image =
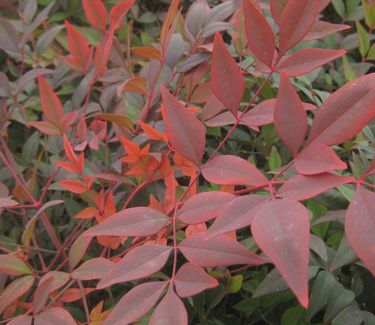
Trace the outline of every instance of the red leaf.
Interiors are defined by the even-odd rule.
[[[114,30],[111,28],[107,34],[105,39],[104,42],[97,44],[95,54],[95,65],[99,76],[103,76],[104,75],[111,51],[113,43],[114,35]]]
[[[78,66],[80,71],[87,72],[92,60],[92,55],[93,51],[90,47],[88,41],[79,33],[77,29],[72,26],[68,21],[64,21],[66,26],[68,34],[68,47],[71,54],[74,60]]]
[[[313,123],[308,142],[316,141],[323,144],[332,145],[342,143],[350,139],[354,136],[375,117],[375,73],[373,73],[359,78],[349,83],[331,95],[329,97],[318,111]]]
[[[147,236],[155,234],[161,230],[170,220],[167,216],[160,212],[151,208],[145,207],[136,207],[123,210],[113,215],[94,227],[89,229],[85,234],[91,236]]]
[[[361,259],[371,273],[375,276],[375,197],[375,193],[359,187],[358,190],[352,199],[346,214],[345,221],[345,232],[351,247],[352,247],[357,256]]]
[[[292,77],[300,76],[310,72],[344,55],[347,52],[344,50],[328,50],[316,48],[310,48],[306,49],[302,49],[294,53],[289,56],[277,66],[278,71],[285,73],[287,76]]]
[[[231,155],[223,155],[216,157],[202,167],[202,174],[204,178],[210,182],[217,184],[230,185],[243,185],[260,186],[268,184],[268,179],[255,167],[247,161],[239,157]]]
[[[258,195],[246,195],[237,198],[233,200],[224,208],[207,233],[207,237],[211,238],[212,237],[245,227],[250,225],[254,217],[256,212],[262,204],[269,197]]]
[[[274,111],[276,100],[274,99],[270,99],[268,100],[264,100],[249,111],[241,116],[241,122],[249,127],[261,126],[273,123],[274,117]]]
[[[115,306],[107,320],[105,321],[104,325],[124,325],[131,324],[136,321],[150,310],[156,303],[161,295],[163,291],[166,286],[166,282],[149,282],[137,286],[132,289],[125,294]]]
[[[34,277],[31,275],[27,275],[12,281],[6,288],[2,290],[0,297],[0,316],[6,308],[14,301],[20,297],[28,291],[32,286],[34,282]]]
[[[303,307],[307,308],[309,302],[308,289],[308,270],[310,235],[310,231],[309,214],[306,208],[299,202],[289,199],[275,199],[263,205],[259,208],[253,221],[251,227],[254,238],[259,247],[272,261],[288,285],[295,294]]]
[[[211,192],[206,192],[200,193],[192,197],[185,202],[182,208],[178,211],[177,218],[186,224],[198,224],[207,221],[216,217],[229,202],[235,198],[233,194],[222,192],[213,191]]]
[[[225,266],[237,264],[242,264],[259,265],[264,263],[263,259],[250,251],[235,240],[224,235],[220,235],[209,239],[204,234],[200,234],[187,239],[180,243],[179,248],[185,257],[192,263],[205,267]]]
[[[354,178],[350,177],[340,176],[327,173],[311,176],[297,175],[291,178],[287,181],[284,184],[278,191],[278,195],[282,197],[296,200],[301,201],[312,198],[329,190],[336,187],[353,182]]]
[[[323,21],[316,21],[309,32],[304,38],[303,40],[306,41],[314,40],[323,38],[339,31],[346,30],[352,28],[348,25],[340,24],[334,24]]]
[[[13,200],[9,197],[4,197],[6,198],[2,197],[4,198],[0,198],[0,209],[3,208],[11,207],[16,206],[19,204],[17,201]]]
[[[116,264],[105,258],[101,257],[96,257],[98,258],[93,258],[85,262],[81,265],[75,270],[73,271],[71,275],[73,279],[82,280],[90,280],[101,279],[108,274],[111,270]]]
[[[211,70],[211,86],[215,95],[232,113],[236,117],[244,94],[245,84],[242,73],[237,64],[227,49],[222,37],[219,33],[215,33]]]
[[[197,165],[199,166],[204,153],[206,140],[205,135],[205,128],[193,113],[187,111],[185,107],[172,95],[168,91],[163,85],[160,88],[164,105],[163,116],[165,123],[166,132],[171,143],[177,152]]]
[[[200,267],[190,263],[186,263],[179,269],[174,280],[175,285],[177,294],[182,298],[187,297],[193,296],[199,293],[208,289],[216,287],[218,285],[218,281],[214,278],[210,276]]]
[[[25,262],[15,255],[13,254],[0,254],[0,273],[2,273],[6,275],[15,276],[25,275],[28,274],[32,274],[32,270],[30,268]]]
[[[269,99],[263,101],[241,117],[241,124],[251,127],[261,126],[273,123],[274,119],[274,114],[276,103],[276,99]],[[313,105],[308,103],[302,103],[305,110],[311,110],[317,108]]]
[[[272,16],[276,23],[279,24],[284,9],[288,1],[289,0],[270,0],[270,8]]]
[[[33,305],[33,311],[36,315],[38,313],[44,308],[47,301],[49,297],[54,279],[55,278],[51,277],[44,281],[45,282],[40,282],[38,286],[34,292]]]
[[[113,268],[98,284],[98,289],[102,289],[116,283],[130,281],[146,277],[160,270],[166,263],[172,248],[172,247],[160,245],[148,245],[134,248],[118,263]]]
[[[153,313],[149,322],[150,325],[188,325],[188,316],[184,305],[180,298],[174,293],[172,286],[170,286],[168,292],[162,300],[155,309]]]
[[[318,14],[319,8],[319,0],[289,0],[282,14],[280,22],[280,28],[279,47],[280,55],[284,54],[288,50],[298,43],[304,38],[311,28]]]
[[[110,16],[110,21],[111,29],[115,30],[122,26],[124,16],[125,16],[133,5],[135,1],[136,0],[127,0],[122,2],[121,2],[116,5],[111,9]]]
[[[39,284],[40,285],[46,281],[49,281],[52,277],[53,281],[50,290],[50,292],[57,290],[63,286],[70,280],[70,276],[68,273],[59,271],[50,271],[47,273],[40,279]]]
[[[40,99],[43,113],[47,120],[50,122],[60,130],[62,130],[61,125],[61,121],[64,116],[64,112],[63,107],[59,99],[51,87],[41,74],[38,78],[40,95]]]
[[[78,159],[72,148],[66,135],[64,135],[63,139],[64,145],[64,149],[67,157],[73,164],[78,165]]]
[[[33,316],[21,315],[16,317],[6,324],[9,325],[32,325],[33,320]]]
[[[40,314],[36,315],[34,321],[35,325],[49,325],[53,324],[66,325],[75,325],[77,324],[72,317],[68,311],[62,308],[58,307],[54,307],[47,310]]]
[[[86,17],[90,24],[94,27],[102,31],[105,31],[106,29],[107,11],[102,1],[100,0],[83,0],[82,2]]]
[[[313,175],[327,172],[335,170],[345,170],[347,167],[346,163],[339,159],[339,158],[332,149],[325,145],[317,143],[313,143],[308,146],[296,157],[295,162],[295,166],[298,172],[299,173],[305,175]]]
[[[75,180],[67,180],[63,181],[59,181],[59,183],[58,184],[65,189],[73,193],[78,194],[82,194],[88,191],[86,184],[81,181]]]
[[[69,266],[72,270],[73,269],[77,266],[84,256],[91,242],[92,238],[90,237],[86,237],[82,234],[75,240],[71,246],[69,253]]]
[[[307,119],[306,112],[299,97],[294,88],[285,74],[281,74],[280,84],[275,109],[275,127],[280,138],[294,157],[296,155],[305,137],[307,129]]]
[[[259,60],[260,60],[270,68],[273,66],[273,60],[275,49],[275,41],[273,32],[267,21],[261,12],[252,4],[250,0],[243,0],[243,7],[245,18],[245,26],[248,43],[250,49]]]

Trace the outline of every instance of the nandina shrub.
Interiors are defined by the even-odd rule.
[[[259,309],[275,305],[271,300],[258,301],[257,297],[284,290],[283,300],[295,306],[281,318],[284,325],[290,320],[347,322],[353,316],[356,323],[372,321],[369,305],[358,306],[353,293],[336,280],[333,272],[350,263],[362,271],[375,275],[375,212],[373,186],[374,162],[355,145],[365,136],[360,132],[375,116],[375,74],[369,74],[354,80],[328,95],[313,88],[305,75],[324,65],[324,72],[335,67],[334,60],[344,55],[346,51],[308,47],[308,41],[320,39],[350,26],[324,23],[320,14],[330,1],[306,0],[271,0],[269,5],[256,0],[228,1],[211,8],[204,0],[194,2],[185,13],[178,0],[173,1],[163,17],[158,41],[143,47],[135,40],[127,16],[137,17],[134,0],[121,1],[110,9],[100,0],[83,0],[82,4],[89,28],[65,20],[65,31],[46,20],[54,11],[52,3],[37,14],[37,2],[28,0],[19,10],[22,27],[3,18],[0,23],[3,32],[0,47],[6,53],[9,71],[1,74],[1,108],[3,115],[0,159],[3,165],[0,205],[4,228],[1,244],[0,267],[3,290],[0,297],[0,313],[8,324],[128,324],[136,322],[155,324],[220,323],[215,307],[227,295],[238,292],[243,284],[247,294],[235,301],[235,310],[245,313],[242,320],[245,324],[266,321],[264,315],[251,317]],[[343,209],[326,214],[332,204],[322,193],[339,193],[352,202]],[[329,237],[326,222],[344,221],[344,230]],[[348,151],[361,152],[361,165],[349,162]],[[10,1],[3,4],[11,13],[16,8]],[[320,311],[328,304],[324,316]],[[26,132],[20,141],[19,132]],[[309,294],[309,280],[313,281]]]

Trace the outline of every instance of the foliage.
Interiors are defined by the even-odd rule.
[[[180,2],[114,1],[91,0],[55,2],[46,0],[2,1],[1,6],[0,138],[0,315],[7,324],[230,324],[374,324],[375,229],[374,138],[371,123],[375,116],[375,74],[369,73],[375,56],[372,31],[375,26],[375,1],[339,0],[245,0]]]

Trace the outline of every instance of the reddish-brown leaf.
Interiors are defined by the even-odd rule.
[[[62,130],[61,124],[61,120],[62,120],[64,116],[64,112],[63,107],[59,99],[51,87],[41,74],[38,78],[39,85],[40,99],[43,113],[46,119],[59,129]]]
[[[208,240],[205,234],[199,234],[186,239],[180,243],[179,248],[185,257],[192,263],[197,264],[203,267],[228,266],[229,265],[242,264],[259,265],[264,263],[264,260],[250,251],[235,240],[224,235],[219,235]]]
[[[90,47],[88,41],[81,35],[79,31],[75,28],[67,21],[64,22],[66,26],[68,34],[68,47],[74,61],[82,72],[87,72],[92,60],[92,55],[93,51]]]
[[[204,178],[210,182],[217,184],[230,185],[243,185],[260,186],[268,184],[268,179],[254,166],[247,161],[237,156],[229,155],[223,155],[216,157],[202,167],[202,174]]]
[[[35,316],[34,320],[34,324],[37,325],[49,325],[53,324],[66,325],[75,325],[77,324],[73,318],[68,311],[62,308],[58,307],[53,307]]]
[[[177,212],[177,218],[186,224],[198,224],[207,221],[216,217],[229,202],[235,198],[234,194],[223,192],[211,191],[213,192],[205,192],[195,195],[186,201],[181,209]]]
[[[98,284],[98,289],[102,289],[116,283],[130,281],[143,278],[160,270],[166,263],[172,248],[171,246],[157,245],[145,245],[133,249],[119,262],[112,269]]]
[[[155,309],[151,317],[149,324],[152,325],[188,325],[188,316],[184,305],[180,298],[175,293],[172,286],[170,286],[168,292],[162,300]]]
[[[278,195],[282,197],[291,199],[301,201],[312,198],[329,190],[336,187],[353,182],[355,178],[342,176],[326,173],[322,174],[312,176],[298,175],[291,178],[287,181],[284,184],[278,191]]]
[[[160,297],[167,284],[166,282],[149,282],[137,286],[132,289],[123,296],[112,311],[109,317],[105,321],[104,325],[124,325],[131,324],[136,321],[150,310],[156,303]]]
[[[341,160],[340,159],[331,148],[326,145],[317,143],[313,143],[301,151],[296,158],[294,163],[298,173],[305,175],[313,175],[327,172],[335,170],[345,170],[347,167],[346,163]]]
[[[163,116],[165,122],[165,126],[168,137],[172,145],[176,151],[196,165],[200,165],[204,153],[206,140],[205,132],[205,128],[203,125],[192,112],[188,112],[186,108],[172,95],[169,92],[165,87],[161,86],[160,88],[164,105]]]
[[[289,0],[284,9],[280,21],[280,30],[279,45],[280,55],[283,54],[302,40],[310,30],[318,14],[319,8],[319,0]]]
[[[93,258],[85,262],[81,265],[75,270],[71,273],[72,278],[78,280],[90,280],[101,279],[108,274],[111,270],[116,265],[108,259],[101,257],[96,257],[98,258]]]
[[[268,198],[267,196],[255,195],[246,195],[237,198],[233,200],[224,208],[207,233],[207,237],[211,238],[217,235],[222,234],[245,227],[250,225],[254,217],[256,212],[259,208]]]
[[[175,285],[177,294],[182,298],[193,296],[199,293],[208,289],[216,287],[218,285],[218,281],[214,278],[210,276],[200,267],[190,263],[185,263],[178,271],[174,280]]]
[[[288,199],[275,199],[261,206],[258,210],[251,226],[253,236],[260,249],[271,259],[288,285],[295,294],[303,307],[307,308],[309,302],[308,287],[308,269],[310,237],[310,231],[309,214],[306,208],[300,203],[294,200]]]
[[[318,111],[314,120],[308,140],[308,144],[314,141],[328,145],[332,145],[342,143],[350,139],[354,136],[375,117],[375,73],[373,73],[359,78],[347,84],[331,95],[329,97]]]
[[[245,18],[245,26],[248,43],[250,49],[259,60],[260,60],[270,68],[273,66],[273,59],[275,51],[275,41],[273,32],[267,21],[263,15],[253,4],[250,0],[243,0],[243,7]]]
[[[122,2],[121,2],[114,6],[112,8],[110,12],[110,21],[111,29],[115,30],[121,27],[123,20],[124,17],[128,12],[133,5],[135,1],[136,0],[127,0]]]
[[[157,48],[149,47],[134,47],[130,50],[133,52],[137,55],[147,59],[155,59],[161,61],[161,52]]]
[[[305,137],[307,129],[307,115],[302,103],[296,91],[286,75],[282,73],[281,76],[277,99],[275,109],[274,119],[275,127],[279,137],[291,153],[295,157]]]
[[[344,50],[328,50],[316,48],[310,48],[306,49],[302,49],[294,53],[289,56],[277,66],[278,71],[285,73],[287,76],[292,77],[300,76],[310,72],[344,55],[347,52]]]
[[[169,31],[172,25],[176,15],[178,12],[178,8],[180,4],[180,0],[173,0],[169,8],[164,20],[160,33],[160,40],[163,47],[163,49],[165,52],[168,44],[169,35]]]
[[[18,278],[12,281],[6,288],[2,290],[0,297],[0,316],[6,308],[14,301],[20,297],[28,291],[32,286],[34,282],[34,276],[30,275],[29,275]]]
[[[375,193],[359,187],[350,204],[345,217],[345,232],[351,247],[352,247],[357,256],[361,259],[371,273],[375,276],[375,197]]]
[[[83,0],[82,2],[85,13],[87,19],[91,25],[99,30],[104,31],[106,30],[107,11],[102,1],[103,0]]]
[[[234,116],[236,117],[244,94],[245,84],[242,73],[237,64],[227,49],[219,32],[215,34],[211,68],[211,86],[215,95],[224,105],[227,108],[231,111]]]
[[[314,40],[323,38],[334,33],[351,28],[349,25],[339,24],[334,24],[323,21],[316,21],[309,32],[304,38],[303,40],[306,41]]]
[[[46,121],[37,121],[35,122],[29,122],[28,124],[32,127],[34,127],[44,134],[51,136],[54,136],[61,135],[62,131],[56,126],[50,122]]]
[[[113,215],[94,227],[89,229],[85,234],[91,236],[147,236],[155,234],[161,230],[169,221],[168,217],[162,213],[154,209],[146,207],[136,207],[123,210]]]

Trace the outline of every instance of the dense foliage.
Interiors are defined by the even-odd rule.
[[[244,0],[212,1],[70,0],[53,2],[49,0],[0,1],[0,316],[3,324],[77,324],[108,325],[139,324],[336,324],[375,324],[375,164],[374,158],[375,74],[371,73],[375,57],[374,30],[375,26],[375,0]]]

